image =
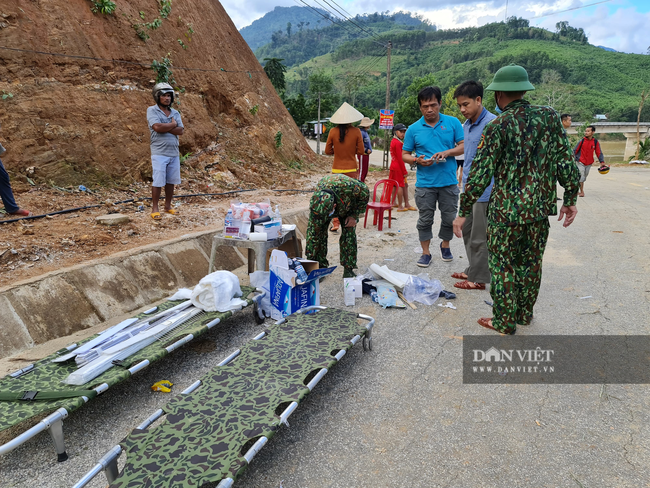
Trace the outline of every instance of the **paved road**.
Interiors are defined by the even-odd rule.
[[[460,353],[464,335],[493,334],[475,324],[478,317],[490,315],[489,292],[459,292],[455,310],[418,305],[418,310],[383,310],[366,297],[358,300],[355,310],[377,317],[372,353],[355,346],[326,376],[267,446],[259,453],[236,486],[290,488],[359,487],[650,487],[650,398],[647,385],[463,385]],[[518,331],[521,335],[621,334],[650,334],[650,170],[643,168],[615,168],[607,175],[591,174],[586,186],[587,197],[579,199],[579,214],[574,225],[565,230],[553,219],[544,265],[544,277],[533,324]],[[206,339],[174,353],[167,364],[153,366],[123,385],[113,388],[64,422],[71,460],[62,464],[55,463],[49,439],[45,434],[0,460],[0,486],[41,487],[68,487],[102,455],[169,397],[147,390],[154,381],[170,378],[180,390],[214,366],[216,362],[261,330],[250,321],[238,321],[211,332]],[[380,233],[370,228],[359,231],[361,269],[374,262],[408,273],[417,273],[415,212],[398,213],[391,229]],[[452,240],[455,262],[445,264],[436,256],[427,272],[452,290],[451,272],[462,270],[466,264],[461,240]],[[322,300],[325,305],[342,306],[341,270],[334,275],[323,282]],[[92,486],[106,486],[99,477]],[[336,263],[339,257],[332,251],[331,262]]]

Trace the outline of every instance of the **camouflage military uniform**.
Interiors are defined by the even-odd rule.
[[[556,188],[557,181],[564,189],[564,206],[575,206],[577,198],[579,174],[573,160],[571,148],[556,112],[547,107],[532,106],[526,100],[516,100],[508,104],[503,114],[487,124],[470,171],[465,193],[461,196],[459,217],[467,217],[471,213],[473,205],[494,177],[495,181],[488,209],[487,243],[489,252],[489,266],[492,277],[490,292],[493,300],[493,328],[503,332],[513,331],[517,324],[528,324],[531,320],[541,281],[542,259],[549,232],[548,215],[557,215]]]
[[[346,218],[350,216],[358,220],[365,211],[369,198],[369,190],[365,184],[357,180],[341,174],[334,174],[323,177],[318,184],[317,189],[310,201],[310,215],[306,239],[306,257],[319,262],[321,267],[328,267],[327,252],[329,223],[333,217],[337,217],[341,220],[340,255],[340,261],[344,268],[351,270],[357,267],[357,244],[355,227],[344,227]],[[330,216],[334,203],[336,203],[336,207]]]

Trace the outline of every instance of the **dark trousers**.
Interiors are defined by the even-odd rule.
[[[487,211],[489,202],[478,202],[473,205],[472,213],[467,218],[462,230],[463,237],[469,265],[464,271],[468,276],[468,281],[485,284],[490,283],[490,274],[488,264],[487,233]]]
[[[3,165],[0,159],[0,196],[3,202],[6,212],[11,214],[19,210],[19,208],[16,203],[13,194],[10,184],[9,176]]]
[[[419,213],[417,228],[419,236],[419,241],[427,241],[433,238],[432,228],[434,221],[434,216],[437,205],[441,213],[441,223],[438,237],[444,241],[449,241],[453,239],[453,222],[457,214],[458,207],[459,189],[455,183],[454,185],[443,187],[422,188],[416,187],[415,194],[415,200]]]
[[[359,181],[364,182],[365,182],[366,177],[368,172],[369,164],[369,155],[357,155],[359,163]]]
[[[549,233],[550,225],[547,218],[533,223],[510,226],[500,226],[488,222],[487,237],[487,245],[489,253],[489,266],[491,274],[491,282],[490,293],[493,300],[493,315],[492,324],[496,330],[503,331],[516,328],[517,324],[528,325],[533,317],[533,308],[538,296],[542,275],[542,260]]]

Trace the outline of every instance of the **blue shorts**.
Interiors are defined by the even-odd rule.
[[[176,185],[181,183],[180,170],[180,156],[170,157],[158,155],[152,155],[151,157],[153,173],[152,171],[153,182],[152,187],[163,187],[167,184],[172,184]]]

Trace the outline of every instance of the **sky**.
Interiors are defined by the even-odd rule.
[[[576,10],[550,15],[559,11],[596,3],[603,0],[439,0],[435,2],[428,0],[359,0],[355,1],[337,0],[336,3],[352,15],[385,11],[407,11],[420,14],[441,29],[482,25],[488,23],[503,20],[506,15],[529,19],[531,25],[555,31],[555,23],[567,20],[571,26],[584,29],[591,44],[609,47],[622,52],[646,54],[650,47],[650,0],[613,0]],[[238,29],[248,25],[276,6],[305,6],[298,0],[276,0],[272,2],[265,0],[220,0]],[[310,5],[321,8],[314,0],[304,0]],[[324,0],[318,0],[325,6]]]

